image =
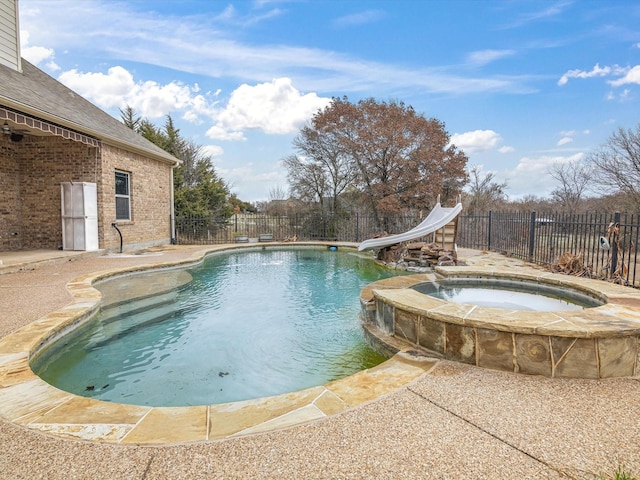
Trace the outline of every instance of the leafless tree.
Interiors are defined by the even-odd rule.
[[[486,173],[483,177],[479,166],[473,166],[469,172],[469,183],[467,186],[467,193],[465,197],[465,204],[470,213],[475,214],[487,212],[507,199],[506,193],[507,182],[498,183],[494,181],[495,175],[493,172]]]
[[[582,163],[578,160],[574,160],[567,162],[556,162],[548,169],[548,174],[558,182],[558,186],[551,192],[551,197],[565,209],[570,212],[575,212],[579,206],[589,188],[591,180],[591,165]]]
[[[619,192],[627,194],[633,201],[636,207],[640,207],[640,123],[635,130],[620,128],[610,136],[608,140],[600,147],[589,155],[589,160],[593,167],[593,180],[601,188],[598,193],[603,196]]]

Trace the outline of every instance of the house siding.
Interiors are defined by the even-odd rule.
[[[5,1],[0,2],[0,64],[7,66],[17,71],[21,71],[21,62],[19,44],[18,6],[16,0]]]

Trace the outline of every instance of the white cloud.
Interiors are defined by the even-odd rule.
[[[574,70],[570,70],[561,76],[557,84],[561,86],[566,84],[570,78],[586,78],[599,77],[608,75],[612,72],[612,68],[607,66],[601,67],[597,63],[591,71],[585,71],[577,69]]]
[[[190,86],[177,82],[173,82],[163,85],[153,81],[135,81],[132,74],[120,65],[108,69],[108,73],[94,72],[84,73],[74,69],[62,73],[58,78],[61,82],[84,97],[93,101],[101,107],[107,109],[116,107],[121,108],[127,105],[131,106],[140,116],[151,119],[156,119],[177,111],[184,111],[183,118],[194,123],[203,115],[211,117],[215,112],[214,103],[210,102],[204,95],[200,94],[198,85]]]
[[[627,88],[618,94],[617,94],[613,91],[609,91],[606,96],[606,100],[611,101],[618,101],[621,103],[631,100],[633,98],[630,89]]]
[[[49,48],[34,46],[29,47],[21,48],[21,56],[31,63],[35,65],[39,65],[47,59],[49,64],[55,65],[52,61],[55,56],[54,50]]]
[[[579,78],[583,79],[596,77],[613,76],[619,76],[622,77],[614,80],[608,80],[607,83],[614,87],[618,87],[622,85],[631,84],[640,84],[640,64],[633,67],[621,67],[617,65],[600,67],[597,63],[591,71],[575,70],[570,70],[561,76],[557,83],[561,86],[567,84],[570,78]],[[609,94],[607,98],[612,99],[614,98],[613,94]]]
[[[340,28],[374,23],[383,18],[385,14],[382,10],[368,10],[344,16],[337,18],[333,21],[333,25]]]
[[[230,131],[218,125],[214,125],[207,130],[206,135],[210,138],[218,140],[229,141],[245,141],[246,139],[242,131]]]
[[[572,142],[574,141],[573,138],[566,136],[562,138],[557,142],[557,146],[561,146]]]
[[[503,154],[510,153],[515,151],[515,148],[511,146],[503,146],[498,149],[498,152]]]
[[[29,32],[25,31],[20,31],[20,44],[21,42],[20,50],[21,56],[31,63],[37,66],[46,61],[47,68],[53,71],[59,70],[59,66],[54,62],[55,54],[55,49],[29,45]]]
[[[276,170],[267,169],[263,171],[258,171],[256,165],[250,163],[240,167],[227,169],[220,167],[215,169],[228,183],[231,187],[232,191],[244,200],[252,202],[262,200],[267,200],[269,197],[269,190],[275,186],[280,185],[287,184],[286,174],[283,169],[279,168]]]
[[[640,65],[637,65],[627,71],[625,75],[622,78],[615,80],[607,82],[614,87],[616,87],[627,84],[640,84]]]
[[[257,129],[269,134],[287,134],[295,132],[319,110],[327,106],[331,102],[329,98],[318,97],[315,93],[301,94],[292,84],[290,78],[279,78],[267,83],[252,86],[244,84],[234,90],[228,102],[224,108],[216,117],[217,123],[207,131],[207,136],[214,139],[229,140],[245,139],[241,132],[245,130]]]
[[[203,155],[208,156],[213,158],[222,156],[224,154],[224,150],[221,146],[215,145],[206,145],[201,147],[201,151]]]
[[[490,49],[486,50],[477,51],[473,52],[468,55],[468,62],[478,65],[485,65],[492,62],[511,55],[515,54],[515,50],[495,50]]]
[[[113,8],[113,2],[104,1],[80,2],[76,0],[56,0],[57,8],[50,8],[50,0],[25,0],[28,4],[38,6],[43,12],[36,15],[28,6],[24,6],[21,24],[38,45],[46,45],[58,51],[70,51],[88,58],[99,58],[113,66],[122,59],[213,78],[233,78],[249,84],[261,83],[267,79],[291,76],[294,71],[296,86],[306,91],[361,92],[380,91],[380,95],[393,94],[402,89],[417,89],[433,92],[467,95],[477,92],[496,92],[529,93],[537,90],[528,84],[537,79],[532,75],[506,75],[490,74],[474,77],[441,67],[407,66],[385,61],[373,61],[339,51],[260,42],[255,44],[238,40],[247,36],[239,34],[238,25],[246,25],[255,21],[252,15],[240,18],[233,7],[226,9],[226,3],[212,8],[218,12],[212,16],[200,15],[185,16],[160,14],[135,8],[135,2],[118,2],[118,8]],[[351,19],[372,21],[377,17],[376,9]],[[105,27],[103,18],[109,18],[110,29]],[[158,35],[158,32],[171,32],[171,35]],[[73,8],[74,16],[67,15]]]
[[[450,143],[462,150],[467,154],[475,153],[490,150],[496,147],[502,140],[501,136],[493,130],[477,130],[459,134],[454,134],[451,136]]]
[[[508,179],[508,188],[510,196],[514,198],[534,192],[536,196],[541,197],[549,195],[556,185],[556,181],[548,174],[549,168],[558,163],[565,163],[579,161],[584,158],[584,153],[580,152],[572,155],[564,156],[544,155],[532,157],[522,157],[519,161],[517,165],[513,170],[505,171],[502,176]]]
[[[540,174],[547,171],[552,165],[560,163],[567,163],[580,161],[584,157],[584,153],[580,152],[569,156],[552,156],[544,155],[537,157],[522,157],[515,169],[516,174]]]

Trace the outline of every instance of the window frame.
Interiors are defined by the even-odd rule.
[[[126,171],[116,169],[114,177],[114,185],[115,195],[116,211],[115,213],[116,221],[132,221],[131,208],[131,173]],[[118,216],[118,199],[127,199],[127,216],[125,219],[124,217],[120,218]],[[117,193],[117,179],[119,175],[126,177],[127,194]]]

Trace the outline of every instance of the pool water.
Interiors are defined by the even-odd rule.
[[[32,362],[32,369],[46,381],[59,388],[76,394],[114,402],[155,406],[182,406],[224,403],[279,394],[327,383],[380,363],[385,359],[365,346],[358,317],[360,290],[370,282],[400,273],[376,265],[372,260],[354,253],[303,248],[283,250],[258,248],[249,251],[210,255],[199,267],[189,269],[185,285],[118,304],[120,297],[152,284],[161,275],[178,277],[177,285],[184,283],[185,270],[177,270],[162,274],[147,274],[115,278],[96,287],[104,292],[104,306],[98,315],[45,350]],[[109,291],[121,293],[109,297]]]
[[[580,292],[565,288],[561,289],[546,285],[528,282],[485,279],[448,279],[441,282],[425,282],[411,287],[419,292],[433,297],[452,302],[487,307],[492,307],[512,310],[533,311],[559,311],[576,310],[603,305],[602,301]]]

